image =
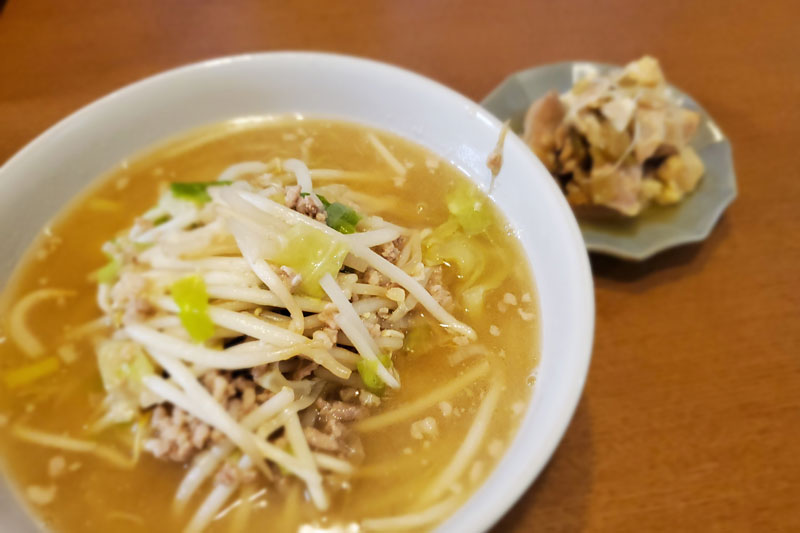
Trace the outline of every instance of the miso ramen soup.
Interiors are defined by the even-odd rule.
[[[538,354],[537,299],[528,263],[509,227],[488,197],[448,162],[404,139],[359,125],[326,120],[256,117],[203,127],[120,164],[46,228],[21,263],[3,294],[0,357],[0,446],[6,474],[30,509],[50,530],[64,532],[428,531],[450,516],[485,480],[510,444],[531,394]]]

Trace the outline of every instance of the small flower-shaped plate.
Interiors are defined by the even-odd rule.
[[[630,219],[596,220],[579,219],[579,224],[588,250],[607,254],[629,260],[644,260],[663,250],[680,245],[704,240],[710,233],[720,216],[737,195],[737,189],[730,142],[706,111],[688,95],[670,85],[672,92],[686,108],[697,111],[701,117],[698,129],[691,143],[703,161],[706,171],[696,190],[674,206],[650,206],[638,216]],[[511,120],[511,129],[521,134],[524,115],[532,102],[551,90],[562,93],[570,89],[576,81],[593,73],[603,74],[616,66],[589,62],[564,62],[520,71],[510,76],[483,100],[482,105],[501,120]]]

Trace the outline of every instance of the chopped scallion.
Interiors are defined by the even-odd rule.
[[[355,233],[357,224],[361,220],[361,216],[356,213],[352,208],[338,202],[334,202],[326,206],[327,216],[327,222],[328,226],[344,234],[350,234]]]
[[[357,224],[362,218],[357,212],[350,207],[339,202],[329,202],[323,195],[316,194],[326,210],[327,216],[327,225],[343,234],[350,234],[355,233]],[[301,193],[302,198],[308,196],[308,193]]]
[[[211,200],[207,190],[209,187],[230,185],[232,181],[213,181],[211,182],[176,182],[170,184],[170,189],[174,197],[194,202],[198,204],[204,204]]]
[[[158,226],[167,222],[172,218],[169,214],[164,214],[160,216],[153,220],[153,224],[154,226]]]
[[[383,394],[385,390],[385,384],[378,375],[377,370],[380,363],[375,360],[369,360],[363,359],[357,362],[357,369],[367,390],[379,396]]]

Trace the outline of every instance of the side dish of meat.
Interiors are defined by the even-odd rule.
[[[629,217],[637,216],[650,204],[668,205],[678,203],[697,186],[705,171],[703,163],[695,151],[689,144],[699,124],[699,114],[683,107],[670,91],[657,60],[648,56],[606,74],[582,78],[564,95],[551,91],[532,103],[525,118],[523,138],[561,185],[570,204],[578,210],[598,207]]]

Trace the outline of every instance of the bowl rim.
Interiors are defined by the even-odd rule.
[[[574,266],[582,315],[573,317],[580,336],[573,353],[569,382],[562,384],[559,400],[555,406],[560,413],[545,433],[529,436],[539,449],[535,459],[526,458],[524,464],[515,466],[516,476],[511,480],[503,480],[502,490],[490,494],[493,501],[475,499],[475,495],[487,487],[503,463],[507,461],[512,449],[524,436],[522,429],[524,418],[502,458],[483,482],[436,530],[459,531],[484,531],[501,519],[536,479],[555,451],[565,432],[579,403],[590,365],[595,325],[595,310],[593,281],[589,259],[578,224],[563,195],[552,180],[547,181],[551,199],[559,205],[558,211],[570,240],[562,245],[573,249],[577,262]],[[32,154],[41,149],[51,138],[59,135],[73,124],[89,118],[93,112],[145,87],[168,81],[194,71],[213,68],[225,64],[315,58],[322,61],[338,62],[402,77],[429,91],[435,91],[461,105],[475,115],[475,119],[489,124],[499,134],[502,124],[494,115],[469,98],[437,81],[409,70],[381,61],[336,53],[307,51],[277,51],[273,52],[255,52],[211,58],[172,68],[137,80],[96,99],[66,116],[22,147],[0,166],[0,191],[9,185],[4,180],[5,174]],[[540,162],[516,135],[506,138],[506,151],[511,145],[525,160],[525,165],[532,168],[540,166]],[[529,415],[535,397],[530,397],[525,416]],[[38,517],[29,513],[29,518],[38,523]],[[83,187],[88,187],[93,182],[89,181]],[[14,484],[6,482],[13,490]]]

